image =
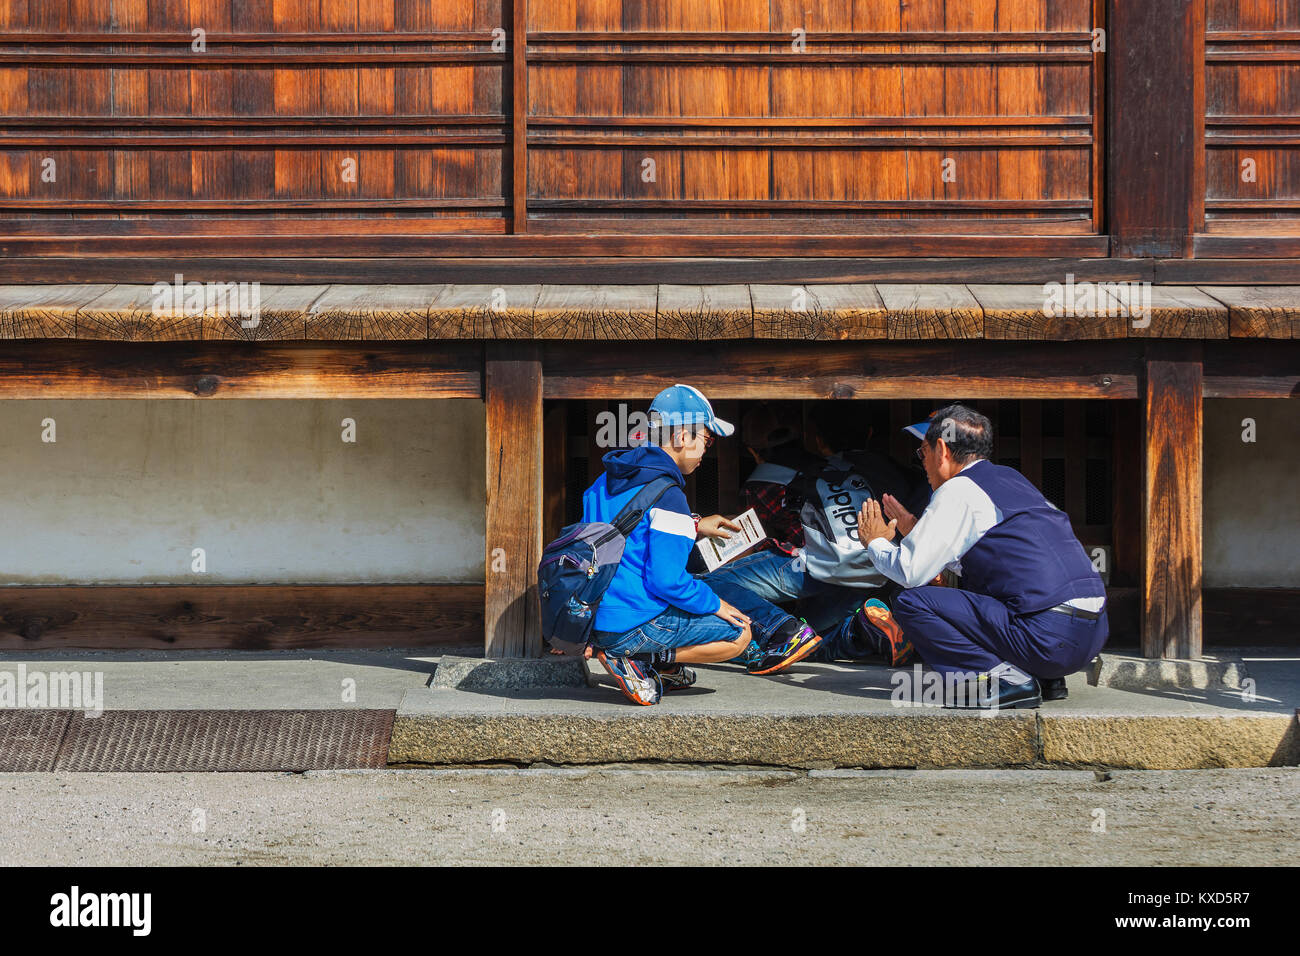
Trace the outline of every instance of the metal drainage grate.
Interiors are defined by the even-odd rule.
[[[388,710],[260,710],[256,711],[107,711],[94,719],[78,713],[50,711],[0,712],[0,770],[55,770],[89,772],[264,771],[384,768],[395,711]]]
[[[59,745],[73,716],[70,712],[51,710],[22,710],[0,709],[0,772],[20,772],[49,771],[54,769]]]

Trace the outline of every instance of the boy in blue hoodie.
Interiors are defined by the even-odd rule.
[[[666,475],[674,482],[628,536],[622,558],[598,609],[595,622],[595,655],[629,699],[641,705],[657,704],[663,692],[692,686],[697,676],[685,664],[729,661],[745,651],[753,636],[764,648],[763,660],[750,670],[754,673],[775,673],[810,655],[822,642],[812,629],[771,603],[743,592],[743,607],[730,604],[685,569],[698,535],[725,536],[724,527],[739,528],[720,515],[702,519],[690,511],[685,494],[685,475],[695,471],[716,436],[731,436],[735,427],[717,418],[704,395],[690,386],[675,385],[661,391],[650,407],[649,441],[646,445],[610,452],[604,456],[605,471],[583,495],[583,522],[611,521],[644,484]]]

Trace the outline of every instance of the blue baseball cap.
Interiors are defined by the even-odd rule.
[[[938,410],[930,414],[926,421],[910,425],[904,427],[903,430],[921,441],[925,441],[931,422]]]
[[[660,420],[673,427],[682,425],[703,424],[717,436],[730,437],[735,429],[733,424],[717,418],[707,398],[697,389],[688,385],[676,384],[661,391],[654,399],[649,410],[658,415]]]

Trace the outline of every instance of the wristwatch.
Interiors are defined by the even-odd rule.
[[[692,512],[690,515],[694,522],[697,536],[699,535],[698,527],[702,517],[698,514]]]

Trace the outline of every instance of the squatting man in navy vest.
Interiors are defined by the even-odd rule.
[[[891,496],[865,502],[860,515],[861,538],[881,572],[905,588],[892,611],[923,660],[944,677],[948,707],[1037,707],[1041,701],[1065,698],[1065,676],[1084,668],[1100,651],[1108,635],[1104,584],[1073,532],[1068,519],[1016,470],[988,461],[993,447],[992,425],[986,417],[962,405],[952,405],[935,412],[927,422],[906,429],[923,440],[918,453],[935,494],[918,520]],[[960,575],[961,588],[929,585],[945,567]],[[898,544],[892,540],[900,530],[904,536]]]

